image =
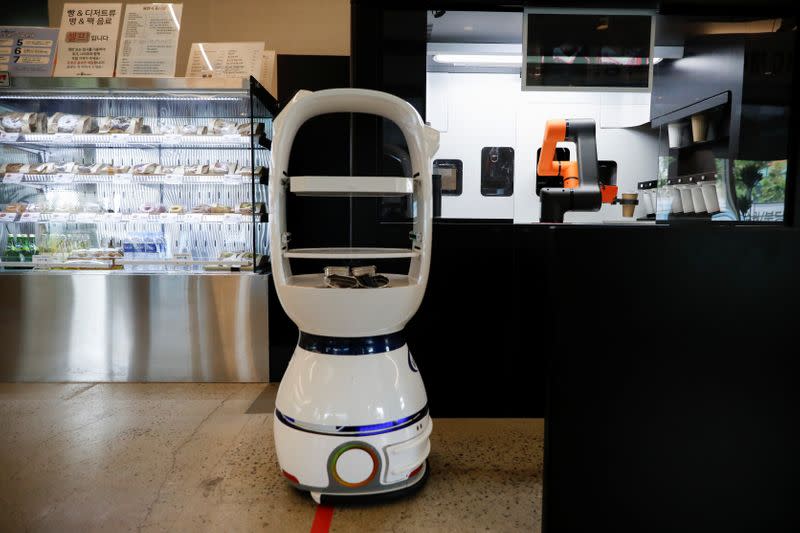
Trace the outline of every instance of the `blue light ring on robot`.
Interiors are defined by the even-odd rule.
[[[424,418],[428,413],[428,406],[426,405],[421,410],[410,416],[393,421],[377,424],[357,426],[323,426],[298,422],[294,419],[283,414],[278,410],[275,411],[276,416],[280,422],[294,429],[315,434],[333,436],[361,437],[378,435],[395,431],[405,428],[418,422]]]
[[[377,354],[389,352],[402,348],[406,344],[403,330],[389,334],[366,337],[330,337],[301,332],[299,337],[298,346],[309,352],[329,355],[352,356]]]

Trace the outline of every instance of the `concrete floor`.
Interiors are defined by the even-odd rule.
[[[277,385],[258,384],[0,384],[0,531],[310,531],[316,507],[309,497],[288,487],[279,474],[272,439],[272,411]],[[430,460],[432,474],[426,487],[416,495],[397,502],[371,506],[335,508],[331,531],[540,531],[543,421],[524,419],[435,419]]]

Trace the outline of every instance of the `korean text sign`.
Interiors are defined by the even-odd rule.
[[[114,73],[116,46],[122,13],[122,3],[65,3],[62,15],[57,61],[54,76],[79,77],[85,76],[96,77],[111,77]]]

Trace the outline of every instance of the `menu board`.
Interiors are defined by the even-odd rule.
[[[186,71],[186,77],[223,78],[245,78],[251,75],[257,77],[261,74],[263,59],[262,53],[265,46],[264,42],[243,42],[239,43],[193,43],[190,53]]]
[[[63,9],[59,39],[58,54],[54,75],[58,77],[111,77],[114,73],[116,47],[122,11],[122,3],[66,3]]]
[[[149,4],[127,4],[121,35],[120,49],[117,61],[116,76],[121,77],[175,77],[176,57],[182,11],[182,4],[166,3],[151,3]]]
[[[11,76],[46,77],[51,76],[59,30],[57,28],[37,27],[0,26],[0,71],[6,72]]]
[[[262,54],[262,66],[260,75],[256,76],[259,81],[268,91],[271,95],[277,95],[277,71],[276,66],[277,58],[275,50],[265,50]]]

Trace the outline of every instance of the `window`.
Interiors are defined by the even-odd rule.
[[[455,159],[438,159],[433,161],[433,174],[441,176],[441,194],[444,196],[459,196],[462,194],[463,180],[463,164],[461,160]]]
[[[484,147],[481,152],[481,194],[484,196],[512,196],[513,192],[514,162],[514,149],[511,147]]]

